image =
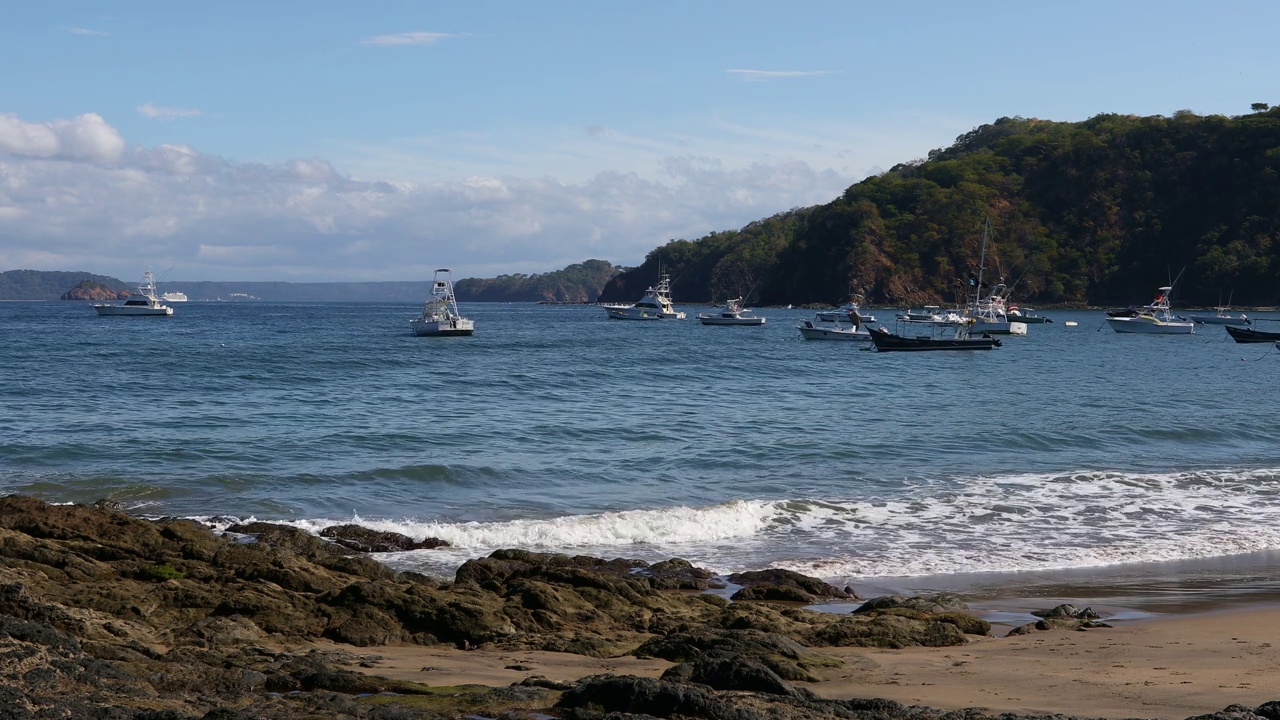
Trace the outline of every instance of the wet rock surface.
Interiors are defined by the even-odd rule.
[[[990,629],[947,598],[874,600],[846,616],[768,602],[735,603],[700,591],[721,585],[715,575],[679,559],[657,564],[504,550],[461,566],[453,583],[391,569],[350,548],[293,528],[265,523],[235,525],[222,535],[197,522],[177,519],[140,520],[111,506],[48,505],[31,497],[0,497],[0,720],[59,718],[118,720],[270,720],[284,718],[387,720],[468,716],[526,718],[533,712],[571,719],[636,716],[704,718],[941,718],[937,711],[878,700],[824,701],[802,685],[840,662],[815,647],[838,645],[890,646],[959,644]],[[507,688],[439,688],[369,675],[379,644],[434,644],[562,651],[601,657],[635,654],[676,662],[662,679],[598,676],[574,684],[532,678]],[[802,575],[775,572],[758,574],[756,587],[793,587],[815,598],[843,592]],[[1280,719],[1272,703],[1255,710],[1231,707],[1212,717]],[[334,640],[342,650],[318,651],[313,641]],[[947,717],[983,718],[977,710]],[[1041,622],[1093,622],[1074,618]]]

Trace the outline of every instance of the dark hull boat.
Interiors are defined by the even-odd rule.
[[[937,351],[988,350],[1001,346],[1001,341],[986,335],[975,337],[939,338],[924,336],[911,337],[894,334],[883,328],[879,328],[870,332],[872,341],[878,352],[903,351]]]
[[[1280,341],[1280,332],[1273,332],[1261,331],[1246,327],[1231,325],[1226,325],[1225,328],[1229,335],[1238,343],[1262,343],[1267,342]]]

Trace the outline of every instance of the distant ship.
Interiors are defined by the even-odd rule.
[[[188,298],[185,293],[179,292],[166,292],[161,297],[162,300],[168,302],[187,302]]]

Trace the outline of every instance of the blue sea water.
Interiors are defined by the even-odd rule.
[[[834,580],[1101,567],[1125,563],[1212,557],[1280,548],[1279,351],[1270,345],[1237,345],[1211,325],[1189,337],[1119,336],[1103,325],[1101,312],[1045,312],[1056,320],[987,353],[878,354],[853,343],[802,341],[794,326],[810,312],[764,308],[765,327],[703,327],[694,319],[646,323],[610,321],[599,307],[486,304],[463,306],[478,328],[472,338],[417,338],[407,327],[416,307],[379,304],[187,303],[170,318],[100,318],[82,303],[0,303],[0,492],[29,494],[60,503],[111,498],[140,515],[279,521],[312,530],[346,522],[451,541],[453,549],[388,555],[392,566],[447,575],[464,560],[504,547],[653,559],[679,556],[723,572],[779,565]]]

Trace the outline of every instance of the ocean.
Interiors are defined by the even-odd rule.
[[[1054,320],[987,353],[878,354],[853,343],[803,341],[794,327],[812,312],[764,308],[765,327],[704,327],[694,320],[651,322],[610,321],[596,306],[464,304],[478,329],[472,338],[416,338],[409,330],[412,305],[344,303],[186,303],[170,318],[98,318],[86,304],[0,302],[0,491],[81,504],[108,497],[137,515],[194,517],[222,527],[242,519],[282,522],[312,531],[343,522],[449,541],[454,547],[381,556],[390,566],[447,577],[464,561],[505,547],[648,560],[680,557],[722,573],[782,566],[842,584],[905,587],[981,584],[983,575],[1054,573],[1218,558],[1280,549],[1280,384],[1280,351],[1271,345],[1235,345],[1221,327],[1205,326],[1189,337],[1119,335],[1102,325],[1102,312],[1045,311]]]

